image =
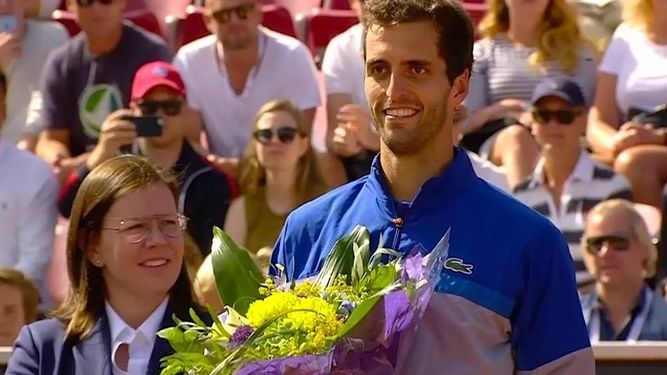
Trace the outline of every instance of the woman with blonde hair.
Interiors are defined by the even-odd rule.
[[[236,243],[245,247],[255,256],[262,248],[272,248],[289,213],[300,205],[326,192],[328,187],[320,171],[314,151],[311,145],[309,129],[298,108],[289,101],[279,100],[267,103],[259,111],[255,120],[253,135],[241,164],[240,184],[242,195],[231,203],[225,223],[225,229]]]
[[[580,35],[575,10],[564,0],[489,0],[489,10],[478,26],[482,39],[475,43],[473,66],[470,83],[470,91],[465,103],[469,113],[462,145],[489,158],[494,164],[503,166],[506,170],[509,186],[513,187],[524,180],[533,170],[539,155],[539,147],[531,136],[527,127],[512,125],[529,122],[523,117],[528,109],[528,102],[535,86],[545,78],[567,78],[577,82],[589,102],[592,95],[595,83],[596,53]]]
[[[667,301],[654,294],[645,281],[655,275],[657,263],[657,251],[643,218],[629,201],[616,199],[600,202],[589,212],[586,229],[582,238],[582,247],[585,251],[584,260],[587,268],[596,279],[595,290],[581,297],[582,307],[592,343],[600,341],[629,341],[647,340],[656,341],[667,340]]]
[[[600,65],[595,100],[589,114],[587,138],[594,152],[609,163],[613,163],[616,171],[624,174],[631,181],[635,201],[659,207],[663,188],[667,180],[667,69],[667,2],[663,0],[624,0],[624,22],[617,28]]]
[[[159,330],[174,325],[173,315],[189,320],[188,309],[197,307],[183,259],[186,218],[177,210],[178,186],[175,178],[141,157],[126,155],[107,160],[91,171],[83,181],[74,201],[67,240],[67,264],[71,289],[67,298],[53,314],[53,318],[33,323],[21,329],[5,374],[157,374],[160,370],[160,359],[174,352],[168,342],[156,335]]]

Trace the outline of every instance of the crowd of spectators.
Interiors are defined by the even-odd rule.
[[[47,284],[51,266],[56,222],[76,215],[69,228],[68,251],[86,251],[76,244],[87,204],[77,194],[92,173],[103,190],[104,172],[95,170],[121,154],[134,154],[177,176],[178,193],[173,197],[179,226],[187,220],[185,247],[187,265],[200,301],[211,301],[212,282],[210,254],[213,226],[222,227],[265,268],[287,215],[295,208],[337,186],[366,175],[381,143],[373,125],[364,90],[363,28],[359,23],[332,38],[324,54],[320,71],[304,41],[262,27],[262,0],[207,0],[200,3],[205,25],[211,34],[174,50],[162,38],[124,20],[128,0],[66,0],[82,32],[70,38],[62,25],[48,19],[59,3],[48,0],[3,0],[0,5],[0,175],[0,267],[0,287],[7,296],[0,314],[0,345],[9,345],[18,333],[13,327],[33,320],[58,304]],[[636,207],[659,212],[663,203],[667,166],[667,2],[659,0],[535,0],[487,0],[487,15],[479,22],[469,94],[454,114],[453,136],[468,153],[477,175],[549,218],[561,230],[569,245],[582,297],[582,308],[596,340],[667,339],[667,308],[661,291],[653,291],[658,267],[656,222],[645,222]],[[69,272],[74,283],[82,270],[96,273],[111,261],[85,253]],[[364,0],[349,0],[350,13],[363,20]],[[68,300],[90,296],[86,285],[75,284]],[[86,306],[78,303],[57,313],[70,319]],[[149,134],[139,127],[142,120],[153,119],[159,131]],[[639,318],[650,322],[645,332],[633,328]],[[123,184],[122,171],[114,170],[114,183]],[[178,266],[169,285],[180,283]],[[155,174],[157,182],[171,188],[170,182]],[[320,141],[325,145],[323,150],[313,146]]]

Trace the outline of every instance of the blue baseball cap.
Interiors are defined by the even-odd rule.
[[[576,106],[586,107],[586,101],[579,85],[571,80],[563,78],[549,78],[541,81],[535,88],[532,95],[531,102],[534,106],[540,99],[551,96],[557,97],[567,102],[571,105]]]

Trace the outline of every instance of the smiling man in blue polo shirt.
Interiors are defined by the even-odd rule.
[[[472,59],[473,29],[469,18],[457,0],[375,0],[367,3],[364,46],[366,72],[365,87],[373,119],[382,140],[380,155],[374,162],[370,174],[303,206],[289,216],[273,253],[273,262],[285,265],[291,278],[302,278],[317,274],[335,241],[359,224],[369,227],[374,247],[382,235],[387,246],[405,253],[416,247],[427,253],[451,226],[450,253],[440,280],[403,367],[412,374],[594,374],[594,361],[576,291],[572,261],[561,233],[543,217],[494,188],[476,176],[464,151],[453,146],[452,129],[453,110],[466,97]]]

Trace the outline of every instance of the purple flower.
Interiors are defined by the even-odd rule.
[[[232,335],[228,344],[229,348],[235,348],[241,345],[247,341],[250,336],[254,333],[254,329],[250,326],[246,325],[242,325],[236,329]]]

